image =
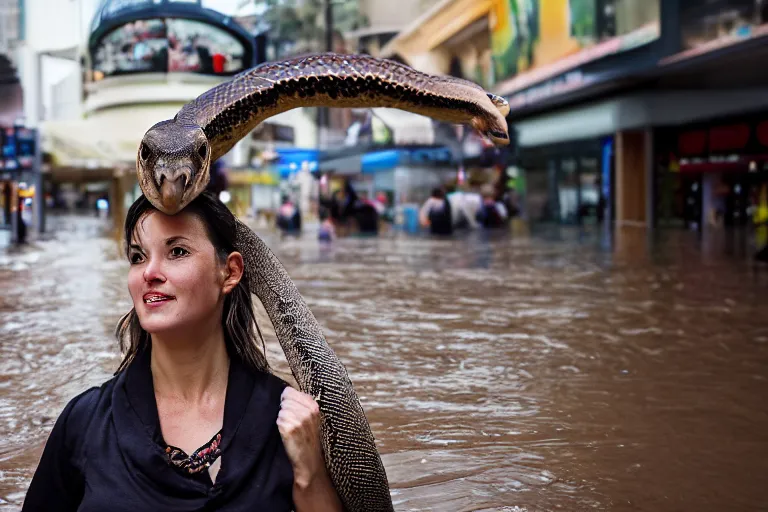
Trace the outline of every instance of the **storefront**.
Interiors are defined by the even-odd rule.
[[[508,173],[516,176],[515,188],[524,218],[533,223],[594,224],[601,222],[610,212],[611,184],[613,180],[613,136],[575,142],[536,147],[524,152],[514,173]]]
[[[321,172],[328,175],[331,190],[347,179],[359,194],[373,198],[384,192],[392,205],[421,202],[428,198],[431,190],[436,187],[444,186],[451,181],[456,181],[459,163],[450,149],[442,147],[402,149],[373,150],[357,156],[337,160],[335,167],[331,165],[321,165]]]
[[[237,216],[257,216],[262,212],[273,210],[279,208],[279,174],[270,169],[255,170],[249,169],[245,170],[233,170],[227,174],[229,199],[227,205]]]
[[[682,226],[698,230],[708,227],[744,227],[759,223],[762,209],[766,208],[764,195],[768,186],[768,113],[714,120],[704,123],[659,129],[656,134],[656,171],[657,217],[660,226]]]
[[[18,241],[32,231],[33,224],[40,233],[44,230],[44,213],[45,207],[44,188],[38,151],[39,142],[36,130],[18,126],[0,127],[0,229],[8,232],[8,236],[3,236],[4,241]],[[23,221],[24,226],[20,226]]]

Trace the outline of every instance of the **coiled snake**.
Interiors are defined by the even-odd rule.
[[[510,108],[504,99],[486,92],[476,84],[456,78],[431,76],[394,62],[361,55],[318,54],[259,66],[244,72],[206,92],[183,107],[173,119],[155,124],[144,136],[137,154],[138,181],[144,194],[155,207],[166,214],[175,215],[205,189],[210,180],[210,166],[258,124],[273,115],[298,107],[385,107],[398,108],[448,122],[469,124],[498,144],[508,144],[506,116]],[[386,474],[365,415],[345,368],[326,341],[320,326],[282,265],[262,240],[243,224],[239,224],[238,250],[242,253],[252,292],[259,297],[275,327],[277,336],[292,372],[302,391],[316,398],[322,414],[322,440],[326,465],[347,512],[381,512],[393,510]]]

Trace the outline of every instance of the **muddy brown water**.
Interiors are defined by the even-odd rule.
[[[768,269],[753,268],[742,255],[703,246],[688,233],[670,234],[650,252],[633,243],[608,251],[600,243],[567,231],[563,240],[473,236],[453,241],[390,235],[377,239],[345,239],[323,247],[311,237],[281,240],[270,232],[263,235],[289,270],[349,372],[369,418],[388,473],[397,511],[627,510],[670,511],[768,510]],[[0,510],[18,510],[51,426],[67,401],[85,388],[107,380],[119,361],[112,332],[119,316],[131,307],[126,289],[127,265],[97,219],[58,217],[50,220],[55,237],[20,251],[0,252]],[[284,364],[267,325],[270,356],[278,368]]]

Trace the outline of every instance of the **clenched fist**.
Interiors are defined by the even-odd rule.
[[[321,419],[318,405],[314,399],[309,395],[296,390],[290,387],[286,387],[281,396],[281,406],[277,421],[277,425],[294,472],[294,480],[298,486],[307,486],[317,477],[326,473],[320,441],[320,425]]]

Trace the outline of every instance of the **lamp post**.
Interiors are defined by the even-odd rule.
[[[324,50],[328,52],[333,52],[333,4],[331,0],[324,0]],[[330,126],[329,107],[320,107],[318,111],[318,149],[320,149],[325,141],[324,134],[327,138],[327,132]]]

